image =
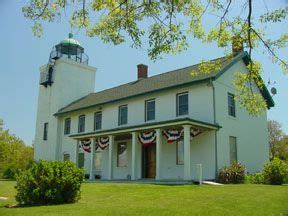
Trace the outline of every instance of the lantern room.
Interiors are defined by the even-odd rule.
[[[69,37],[61,41],[60,43],[53,47],[49,57],[49,61],[47,65],[47,69],[46,71],[41,73],[40,78],[40,85],[47,87],[48,85],[51,86],[53,82],[53,80],[54,66],[57,60],[57,59],[64,58],[72,60],[82,64],[88,64],[88,60],[89,60],[88,56],[84,53],[84,49],[77,40],[74,39],[72,33],[69,33]]]

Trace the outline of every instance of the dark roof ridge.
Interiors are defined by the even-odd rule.
[[[152,76],[145,78],[145,80],[159,76],[164,75],[168,73],[172,73],[178,71],[189,68],[190,67],[194,67],[200,65],[202,62],[198,63],[193,65],[187,66],[180,68],[168,71],[162,73],[156,74]],[[109,88],[98,91],[91,93],[90,92],[87,96],[91,94],[96,94],[100,93],[116,88],[126,85],[135,83],[136,82],[141,80],[135,80],[130,82],[125,83]],[[224,59],[226,57],[224,56],[221,57],[205,61],[206,62],[215,61],[220,59]]]

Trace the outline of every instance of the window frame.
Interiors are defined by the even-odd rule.
[[[125,125],[129,124],[128,123],[128,105],[126,104],[127,105],[122,105],[118,107],[118,126]],[[124,124],[122,121],[122,114],[121,116],[122,112],[120,111],[124,108],[126,108],[127,112],[126,117],[126,121]]]
[[[101,130],[102,128],[102,111],[97,111],[99,112],[95,112],[94,115],[94,131]],[[99,128],[97,128],[97,124],[96,117],[98,115],[100,114],[101,118],[100,119],[100,124]]]
[[[82,133],[85,132],[85,126],[86,116],[84,115],[80,115],[78,118],[78,133]],[[84,126],[83,127],[83,131],[79,130],[81,129],[80,124],[80,119],[83,118],[84,118],[84,123],[83,121]]]
[[[182,137],[181,139],[179,139],[176,143],[176,165],[184,165],[184,141]],[[183,150],[183,162],[181,163],[179,163],[179,152],[178,148],[179,142],[182,142]]]
[[[182,116],[189,115],[189,92],[184,92],[176,94],[176,116],[179,117],[177,116]],[[179,112],[180,108],[179,110],[180,107],[179,106],[179,97],[184,95],[187,95],[187,113],[181,114]]]
[[[156,119],[156,102],[154,97],[153,99],[145,100],[145,122],[150,121],[152,121]],[[148,103],[151,103],[149,102],[154,102],[154,118],[152,119],[148,119]]]
[[[71,161],[70,158],[70,154],[68,153],[64,153],[63,156],[63,161],[67,161]],[[67,156],[68,156],[68,160],[67,160]]]
[[[71,118],[66,118],[64,121],[64,135],[67,135],[71,133]],[[69,122],[69,124],[66,123]],[[69,127],[66,126],[70,125],[69,126]]]
[[[120,166],[119,163],[119,157],[120,147],[121,145],[125,145],[125,151],[128,151],[128,147],[127,142],[118,142],[117,145],[117,167],[121,167],[119,168],[124,167],[128,167],[128,155],[126,152],[126,161],[125,165]]]
[[[228,115],[235,118],[236,116],[236,108],[235,99],[235,95],[229,92],[228,91],[227,97],[228,113]],[[230,97],[232,101],[232,104],[230,104]],[[231,108],[232,110],[229,109]]]
[[[234,162],[238,162],[238,152],[237,141],[237,137],[235,136],[229,136],[229,156],[230,164],[232,164]],[[234,145],[235,143],[235,147],[233,147],[235,150],[233,153],[235,153],[235,160],[232,161],[231,152],[232,154],[232,148],[231,149],[232,144],[231,139],[234,139],[235,140]]]
[[[44,123],[43,132],[43,140],[46,140],[44,141],[48,140],[48,131],[49,123],[47,122]]]

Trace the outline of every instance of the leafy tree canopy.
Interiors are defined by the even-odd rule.
[[[32,162],[33,160],[33,148],[29,146],[26,146],[24,142],[20,139],[15,136],[16,135],[11,135],[8,130],[4,130],[0,131],[0,178],[2,178],[2,176],[9,168],[13,174],[12,178],[13,178],[15,173],[19,172],[19,171],[27,169]]]
[[[274,120],[269,120],[268,123],[269,142],[270,150],[270,159],[274,159],[274,157],[277,157],[284,160],[288,160],[288,138],[285,134],[282,129],[282,125],[278,122]]]
[[[138,48],[142,46],[144,41],[148,41],[148,55],[153,61],[161,58],[164,54],[181,52],[194,44],[189,43],[189,38],[195,38],[204,43],[216,42],[219,48],[229,48],[232,42],[237,46],[242,47],[242,42],[252,58],[252,51],[262,46],[263,52],[270,56],[273,63],[278,63],[284,71],[288,71],[287,62],[283,57],[279,55],[278,50],[287,47],[288,35],[285,29],[277,34],[278,38],[266,38],[267,26],[284,23],[288,13],[288,6],[269,10],[264,0],[259,2],[255,0],[186,0],[182,1],[176,0],[163,0],[159,1],[151,0],[50,0],[30,0],[28,5],[22,8],[25,17],[32,20],[34,24],[32,28],[35,36],[41,36],[43,32],[41,23],[45,21],[50,22],[56,21],[64,14],[70,13],[70,22],[73,27],[84,29],[89,37],[99,37],[103,42],[117,45],[125,42],[129,38],[132,47]],[[250,114],[257,115],[263,113],[266,108],[266,104],[263,98],[252,84],[256,81],[258,87],[263,88],[263,83],[259,78],[261,71],[261,65],[251,60],[248,74],[238,74],[235,80],[236,98],[241,105],[245,107]],[[267,7],[267,11],[259,16],[254,13],[259,5]],[[202,72],[209,73],[205,65]],[[231,52],[227,51],[227,56],[231,56]]]

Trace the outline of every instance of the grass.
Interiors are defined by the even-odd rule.
[[[8,200],[0,200],[0,215],[79,215],[162,215],[234,215],[263,215],[288,215],[288,186],[253,185],[249,184],[217,186],[200,186],[194,185],[172,186],[141,184],[97,183],[84,183],[82,189],[82,197],[78,203],[72,204],[30,207],[18,208],[5,208],[5,204],[15,204],[14,196],[16,192],[14,188],[15,181],[0,181],[0,197],[8,197]]]

